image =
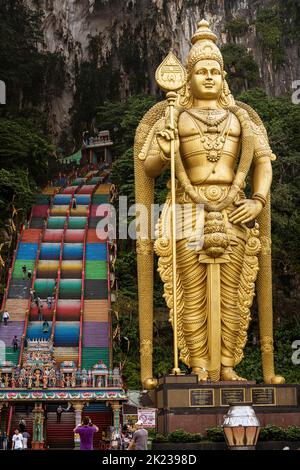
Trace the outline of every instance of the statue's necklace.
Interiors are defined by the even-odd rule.
[[[189,110],[189,113],[193,116],[198,120],[207,126],[207,133],[219,133],[218,127],[221,123],[227,119],[229,114],[228,110],[220,110],[199,109],[195,110]]]
[[[209,110],[209,114],[204,117],[199,113],[194,111],[189,110],[188,113],[193,117],[207,125],[207,136],[203,133],[200,127],[195,119],[193,119],[197,128],[199,131],[200,136],[203,147],[206,152],[206,156],[207,160],[213,163],[218,162],[222,154],[222,151],[229,133],[231,119],[228,119],[229,115],[229,112],[222,113],[222,117],[216,118],[216,112],[210,111]],[[227,119],[229,121],[225,124],[221,133],[221,135],[218,126]],[[208,134],[215,134],[213,136]]]

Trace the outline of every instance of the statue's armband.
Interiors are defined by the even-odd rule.
[[[270,159],[272,161],[276,159],[275,153],[274,155],[270,147],[267,135],[266,133],[262,132],[262,129],[258,126],[256,124],[252,123],[252,127],[254,138],[254,163],[260,163],[260,161],[264,161],[266,157]]]

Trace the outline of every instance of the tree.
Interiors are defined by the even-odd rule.
[[[28,170],[28,180],[32,180],[35,185],[44,185],[47,181],[47,175],[48,159],[53,148],[48,143],[42,136],[27,127],[16,120],[0,119],[0,163],[1,167],[9,170]]]

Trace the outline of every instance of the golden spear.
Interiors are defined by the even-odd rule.
[[[171,183],[171,205],[172,223],[171,228],[172,250],[172,279],[173,301],[173,338],[174,360],[174,366],[171,372],[175,375],[180,374],[180,369],[178,363],[178,348],[177,325],[177,273],[176,250],[176,198],[175,175],[175,133],[174,112],[174,108],[177,97],[177,91],[185,85],[187,78],[186,70],[171,50],[169,53],[156,70],[155,77],[157,83],[161,89],[167,92],[166,96],[169,108],[169,128],[174,131],[170,143]]]

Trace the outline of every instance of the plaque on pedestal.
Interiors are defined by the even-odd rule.
[[[205,388],[203,389],[194,389],[190,390],[190,406],[193,407],[211,407],[215,406],[214,391],[213,389],[209,388],[210,389]]]
[[[274,387],[262,387],[258,388],[251,388],[251,400],[254,406],[272,406],[276,405],[276,391]]]
[[[220,402],[221,406],[229,406],[231,402],[232,403],[241,403],[245,402],[245,389],[243,388],[223,388],[225,389],[220,389]]]

